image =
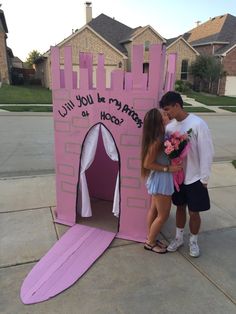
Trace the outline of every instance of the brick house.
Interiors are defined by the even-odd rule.
[[[12,67],[17,68],[23,68],[24,66],[23,61],[17,57],[14,57],[11,59]]]
[[[171,39],[168,39],[166,43],[167,47],[167,54],[172,53],[177,53],[178,59],[178,61],[176,67],[176,80],[185,80],[191,82],[192,82],[192,78],[190,74],[189,73],[189,66],[190,66],[192,62],[196,60],[196,56],[200,54],[181,36],[176,37]]]
[[[109,86],[110,72],[116,68],[120,68],[126,71],[130,71],[131,49],[132,45],[139,44],[143,44],[145,48],[143,68],[144,72],[148,72],[149,62],[149,53],[148,53],[150,44],[162,43],[167,44],[166,39],[161,36],[158,32],[148,25],[144,27],[131,28],[114,19],[102,14],[93,19],[92,16],[92,10],[90,3],[86,3],[86,23],[81,29],[77,30],[56,46],[63,48],[68,45],[72,46],[73,56],[73,66],[75,71],[79,66],[78,55],[80,51],[93,53],[95,56],[99,53],[103,53],[105,57],[105,66],[107,74],[107,86]],[[198,54],[196,50],[194,50],[184,38],[179,38],[167,46],[167,54],[174,52],[178,52],[177,67],[178,69],[176,79],[180,79],[181,75],[181,66],[183,58],[191,61],[195,59]],[[51,89],[50,62],[50,50],[41,56],[35,65],[36,73],[37,78],[41,79],[42,85]],[[63,49],[62,48],[60,54],[61,58],[60,61],[62,69],[64,64]],[[96,56],[92,63],[95,70],[97,63]]]
[[[9,84],[9,64],[8,51],[6,42],[8,30],[4,14],[3,10],[0,9],[0,82]]]
[[[212,18],[208,21],[199,25],[193,29],[185,33],[183,36],[191,45],[195,49],[201,54],[212,55],[220,59],[223,65],[226,76],[225,76],[219,80],[216,92],[221,95],[232,96],[236,96],[236,17],[229,14],[222,15]]]

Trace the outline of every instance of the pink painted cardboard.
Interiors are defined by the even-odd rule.
[[[144,49],[142,45],[133,46],[132,71],[127,73],[119,69],[112,71],[110,88],[105,88],[105,78],[104,58],[102,54],[98,55],[97,73],[97,88],[92,80],[92,73],[93,55],[89,53],[79,53],[80,67],[79,80],[72,67],[71,47],[65,47],[64,52],[65,63],[64,70],[60,69],[59,54],[59,47],[51,47],[53,107],[55,138],[56,190],[57,199],[56,212],[57,217],[56,221],[64,224],[73,225],[76,221],[78,201],[78,194],[80,171],[80,160],[83,149],[83,143],[86,136],[92,127],[99,123],[104,125],[109,131],[113,138],[119,154],[118,164],[120,171],[120,220],[118,237],[139,241],[143,241],[146,236],[146,213],[150,200],[143,181],[140,176],[140,149],[143,119],[146,112],[150,109],[158,106],[159,97],[166,91],[173,89],[176,58],[175,54],[169,56],[166,75],[163,73],[165,60],[165,47],[161,45],[151,45],[150,50],[149,74],[143,72],[143,55]],[[110,179],[106,176],[106,180],[103,184],[105,188],[114,186],[115,177],[111,174]],[[92,191],[96,185],[96,169],[92,171],[94,178],[88,175],[88,180],[93,187]],[[100,161],[97,171],[101,173],[101,168],[106,166],[107,158],[103,153],[104,163]],[[102,198],[104,193],[99,182],[100,191],[97,190],[96,196]],[[98,150],[100,150],[101,141],[99,141]],[[112,190],[108,194],[112,195]],[[79,81],[78,88],[76,86]]]

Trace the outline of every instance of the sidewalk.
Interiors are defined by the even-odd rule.
[[[187,96],[183,95],[181,95],[182,98],[184,102],[188,103],[194,107],[202,107],[213,110],[214,111],[219,114],[230,115],[236,115],[236,113],[226,110],[219,108],[221,106],[209,106],[199,102],[192,98],[188,98]],[[209,113],[207,114],[211,114],[213,113]],[[235,101],[236,103],[236,98]]]
[[[236,229],[236,171],[229,162],[218,162],[213,164],[213,169],[209,187],[212,204],[211,210],[202,214],[202,231],[199,237],[199,242],[202,254],[198,259],[189,258],[187,243],[188,228],[186,228],[186,238],[185,245],[179,252],[160,255],[145,251],[142,244],[123,240],[115,239],[109,248],[88,271],[85,275],[70,288],[48,301],[42,303],[27,306],[22,304],[19,298],[20,289],[22,282],[35,263],[45,254],[68,227],[59,225],[53,223],[53,210],[55,206],[55,175],[34,176],[5,179],[0,179],[0,236],[1,240],[0,255],[0,313],[19,314],[39,314],[43,313],[72,314],[111,314],[116,313],[133,314],[180,313],[184,314],[195,313],[233,314],[236,310],[236,280],[235,269],[236,255],[235,251]],[[169,241],[174,231],[174,208],[170,218],[162,232],[163,237]]]

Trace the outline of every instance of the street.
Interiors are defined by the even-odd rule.
[[[23,176],[27,175],[53,173],[54,171],[54,164],[53,123],[52,114],[36,114],[30,115],[26,113],[9,114],[1,113],[0,116],[0,145],[1,149],[0,152],[0,177],[19,176]]]
[[[236,136],[235,138],[236,130],[236,115],[232,113],[232,115],[212,114],[197,114],[206,121],[211,131],[212,136],[214,145],[215,153],[214,161],[231,161],[236,159]]]

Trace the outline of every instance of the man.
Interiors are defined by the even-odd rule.
[[[207,187],[214,153],[211,135],[207,125],[201,118],[193,114],[188,114],[183,108],[183,101],[181,95],[173,91],[169,91],[160,99],[160,107],[165,110],[172,121],[166,127],[167,134],[170,134],[175,131],[179,131],[182,135],[192,128],[190,143],[190,148],[187,156],[183,163],[185,178],[179,192],[175,191],[172,197],[172,202],[177,206],[176,215],[176,235],[174,240],[170,244],[167,249],[169,252],[173,252],[183,245],[183,237],[186,220],[186,207],[188,206],[190,221],[189,219],[190,237],[189,242],[190,256],[194,257],[198,257],[200,254],[198,243],[198,234],[200,229],[201,221],[200,212],[205,211],[210,209],[210,201]]]

